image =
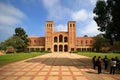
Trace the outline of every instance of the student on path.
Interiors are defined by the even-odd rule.
[[[106,55],[103,60],[104,64],[104,69],[107,70],[108,66],[108,59]]]
[[[93,67],[93,69],[96,69],[97,63],[96,65],[97,59],[96,61],[96,57],[95,55],[92,59]]]
[[[117,63],[115,59],[113,57],[110,63],[110,74],[115,74],[116,64]]]
[[[100,55],[97,60],[98,72],[98,74],[102,73],[102,61]]]

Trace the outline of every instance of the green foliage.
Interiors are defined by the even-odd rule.
[[[16,36],[20,38],[24,44],[24,45],[21,43],[18,49],[23,49],[24,51],[24,47],[25,49],[28,45],[28,41],[29,41],[27,37],[28,37],[28,36],[24,30],[24,29],[20,27],[15,29],[15,33],[14,36]]]
[[[96,4],[96,6],[93,11],[94,14],[95,12],[96,16],[94,16],[94,19],[99,27],[98,30],[102,31],[100,32],[105,32],[105,37],[111,40],[110,41],[111,45],[113,45],[114,40],[119,41],[120,41],[120,17],[119,13],[120,15],[120,9],[119,11],[120,7],[120,0],[108,0],[106,1],[102,0],[98,0]]]
[[[87,56],[93,58],[91,57],[97,56],[95,57],[101,56],[102,60],[105,56],[106,54],[109,59],[114,58],[117,56],[119,59],[120,61],[120,54],[114,53],[102,53],[90,52],[80,52],[76,54]]]
[[[102,48],[106,47],[110,47],[109,40],[105,38],[104,38],[103,34],[100,34],[94,37],[94,39],[95,41],[93,45],[94,49],[96,49],[97,52],[103,51]]]
[[[5,41],[0,43],[0,49],[6,50],[6,48],[10,46],[14,47],[17,51],[23,51],[28,45],[28,40],[26,32],[25,33],[24,29],[20,28],[16,28],[15,30],[15,34],[11,37]]]
[[[43,53],[14,53],[16,54],[12,54],[0,55],[0,66],[2,66],[6,64],[7,64],[18,61],[22,60],[33,57],[41,55],[43,55]]]

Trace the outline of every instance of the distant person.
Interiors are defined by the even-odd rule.
[[[104,64],[104,69],[107,70],[108,66],[108,59],[106,55],[103,60]]]
[[[98,74],[102,73],[102,61],[100,55],[97,60],[98,72]]]
[[[97,60],[95,55],[92,59],[93,67],[93,69],[96,69],[97,64]]]
[[[115,57],[116,63],[116,70],[119,70],[119,60],[117,56]]]
[[[117,63],[115,59],[113,57],[110,63],[110,74],[115,74],[116,64]]]

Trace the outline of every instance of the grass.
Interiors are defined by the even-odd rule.
[[[105,56],[106,54],[109,59],[114,58],[117,56],[119,59],[120,61],[120,54],[118,53],[102,53],[90,52],[78,52],[77,54],[86,56],[90,57],[97,56],[95,57],[101,56],[102,60]]]
[[[45,54],[46,53],[35,52],[33,53],[18,53],[12,54],[0,55],[0,66],[1,66],[14,62],[26,59],[37,56]]]

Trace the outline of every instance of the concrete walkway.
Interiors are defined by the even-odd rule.
[[[112,75],[107,72],[103,71],[103,73],[101,74],[97,74],[97,70],[94,70],[92,69],[91,60],[90,58],[84,56],[80,56],[75,54],[65,53],[52,53],[48,54],[36,57],[21,61],[6,65],[2,67],[0,67],[0,80],[120,80],[120,74],[118,74]]]

